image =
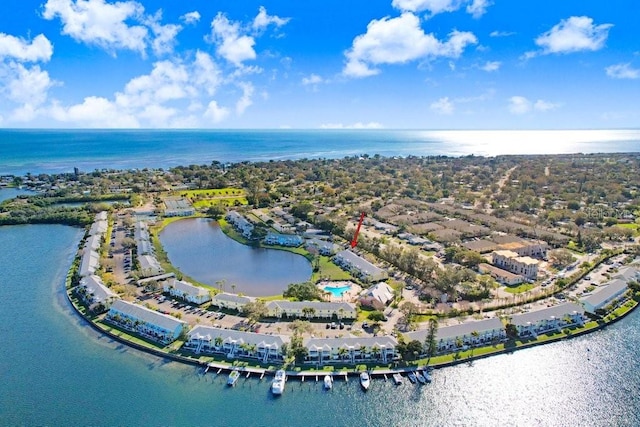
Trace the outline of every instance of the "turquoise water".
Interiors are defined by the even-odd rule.
[[[351,287],[351,286],[334,287],[326,286],[323,289],[328,292],[329,292],[335,297],[341,297],[344,292],[348,291]]]
[[[0,425],[191,426],[328,426],[635,426],[640,425],[640,376],[636,367],[640,356],[640,311],[601,332],[574,339],[435,371],[431,385],[420,387],[408,383],[396,388],[390,381],[374,380],[368,393],[363,393],[355,380],[337,381],[331,393],[322,391],[322,381],[289,382],[283,397],[274,400],[269,391],[269,381],[241,378],[235,388],[224,387],[225,378],[209,374],[202,376],[194,368],[162,360],[131,349],[98,335],[71,312],[62,289],[65,274],[81,234],[79,230],[61,226],[14,226],[0,228],[0,368]]]
[[[156,168],[195,164],[207,164],[214,160],[224,162],[314,158],[339,158],[364,154],[388,156],[465,155],[539,154],[637,152],[640,148],[640,130],[540,131],[435,131],[413,130],[150,130],[11,130],[0,130],[0,174],[11,174],[72,172],[75,166],[86,172],[104,168],[123,169],[152,167]]]
[[[213,286],[218,286],[219,281],[224,281],[224,288],[227,292],[242,293],[249,296],[268,296],[281,294],[292,283],[300,283],[310,280],[312,269],[310,262],[303,256],[289,252],[274,249],[256,248],[241,244],[226,236],[215,222],[203,218],[174,221],[163,229],[159,236],[161,242],[172,264],[184,273],[200,282]]]

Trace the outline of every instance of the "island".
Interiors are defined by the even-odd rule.
[[[637,182],[640,165],[639,154],[579,154],[554,156],[442,157],[389,158],[365,155],[348,158],[181,166],[167,170],[101,170],[52,175],[1,176],[0,185],[25,188],[34,192],[0,203],[0,224],[60,223],[87,228],[66,280],[67,292],[74,309],[97,330],[138,349],[208,369],[244,370],[257,376],[285,369],[287,377],[308,376],[410,373],[439,367],[589,333],[618,320],[636,307],[640,297],[640,195]],[[179,221],[214,221],[228,238],[252,248],[288,252],[307,259],[311,273],[307,281],[285,284],[281,295],[249,295],[224,278],[208,284],[173,265],[160,239],[161,232]]]

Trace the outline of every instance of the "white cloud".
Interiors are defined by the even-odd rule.
[[[324,81],[321,76],[314,74],[312,74],[307,77],[303,77],[302,82],[302,84],[306,86],[308,85],[312,85],[314,86],[325,82]]]
[[[533,111],[544,112],[550,111],[556,109],[561,105],[538,99],[535,103],[526,98],[521,96],[514,96],[509,99],[509,104],[508,109],[512,114],[521,115],[526,114]]]
[[[211,101],[209,104],[207,109],[204,114],[204,118],[209,120],[214,123],[218,123],[224,120],[228,117],[229,113],[228,109],[224,107],[219,106],[216,101]]]
[[[486,9],[494,3],[490,0],[473,0],[471,4],[467,5],[466,10],[467,13],[471,14],[473,18],[477,19],[486,13]]]
[[[0,59],[5,58],[9,58],[24,62],[49,61],[53,52],[53,47],[49,40],[42,34],[38,35],[30,42],[21,38],[10,35],[4,33],[0,33]]]
[[[430,16],[446,12],[453,12],[458,10],[466,4],[466,12],[470,14],[475,18],[479,18],[485,13],[487,8],[494,3],[490,0],[392,0],[392,6],[402,11],[417,12],[428,11]]]
[[[430,109],[435,112],[439,114],[448,115],[452,114],[454,111],[454,105],[448,97],[443,97],[434,102],[430,105]]]
[[[379,20],[373,20],[368,24],[366,33],[355,38],[351,49],[345,53],[347,61],[343,70],[344,75],[352,77],[364,77],[377,74],[381,71],[375,65],[404,63],[422,58],[435,57],[444,57],[455,58],[459,57],[467,45],[477,43],[477,38],[471,32],[462,32],[455,30],[449,34],[449,39],[443,42],[439,41],[433,34],[425,34],[420,25],[418,17],[411,13],[403,13],[400,17],[390,18],[386,17]]]
[[[146,24],[150,27],[155,37],[151,44],[153,50],[156,55],[168,54],[173,52],[173,48],[176,42],[176,36],[183,28],[179,25],[171,24],[163,25],[159,24],[162,18],[162,12],[158,11],[155,15],[146,20]]]
[[[213,96],[222,82],[222,74],[212,58],[206,53],[197,50],[194,66],[193,78],[196,84],[205,89],[209,96]]]
[[[496,30],[494,31],[493,31],[488,35],[491,37],[507,37],[517,34],[514,32],[504,31],[500,31]]]
[[[325,129],[382,129],[383,125],[378,122],[371,122],[365,123],[361,122],[357,122],[352,124],[330,123],[320,125],[320,128]]]
[[[484,65],[480,67],[483,70],[487,72],[491,72],[496,71],[500,68],[502,62],[498,61],[487,61]]]
[[[254,30],[261,31],[265,29],[272,24],[277,27],[281,27],[289,22],[290,18],[281,18],[277,16],[272,16],[268,15],[266,9],[262,6],[260,6],[258,15],[255,18],[252,25]]]
[[[103,97],[98,97],[92,96],[84,99],[81,104],[74,105],[68,108],[64,108],[58,105],[54,105],[51,112],[52,117],[59,121],[63,122],[72,123],[76,125],[103,128],[137,128],[141,125],[134,116],[125,112],[114,103]]]
[[[640,78],[640,69],[632,68],[631,63],[622,63],[618,64],[612,65],[605,69],[607,76],[618,79],[636,79]]]
[[[592,18],[585,16],[572,16],[556,25],[550,30],[542,34],[535,39],[535,43],[542,49],[539,51],[526,52],[523,58],[528,59],[540,54],[559,54],[572,53],[582,51],[597,51],[604,47],[608,34],[609,29],[614,25],[606,24],[595,25]]]
[[[139,52],[144,54],[148,32],[146,27],[138,25],[128,25],[127,21],[142,19],[144,10],[142,5],[134,1],[123,1],[111,4],[101,0],[48,0],[44,6],[43,17],[49,20],[59,17],[63,24],[62,32],[78,41],[99,46],[107,50],[114,51],[118,49],[126,49]]]
[[[512,96],[509,100],[509,111],[513,114],[522,115],[520,114],[525,114],[531,111],[532,106],[530,101],[526,98],[521,96]]]
[[[8,118],[9,121],[26,122],[35,118],[41,111],[42,105],[46,103],[49,89],[59,83],[52,80],[47,71],[42,71],[38,65],[27,67],[20,63],[12,61],[5,64],[0,64],[0,96],[9,102],[10,108],[14,108]]]
[[[200,13],[198,11],[194,11],[185,14],[180,17],[181,20],[186,24],[194,24],[200,21],[201,17]]]
[[[251,60],[256,58],[256,53],[254,49],[255,41],[253,37],[241,34],[240,24],[236,22],[232,22],[223,14],[220,11],[211,24],[213,37],[217,45],[217,53],[228,61],[231,62],[237,66],[241,66],[244,61]]]
[[[252,97],[254,92],[254,88],[252,84],[248,82],[241,82],[237,85],[242,89],[243,93],[241,97],[236,104],[236,113],[241,116],[246,110],[250,106],[253,104]]]

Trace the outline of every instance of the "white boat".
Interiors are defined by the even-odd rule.
[[[274,395],[280,395],[284,392],[286,379],[286,372],[283,370],[277,370],[271,386],[271,390]]]
[[[230,372],[227,380],[227,384],[228,386],[232,386],[236,383],[240,376],[240,373],[238,369],[236,369],[238,368],[234,369]]]
[[[324,387],[327,391],[328,390],[332,389],[333,384],[333,380],[331,375],[325,375],[324,380]]]
[[[431,372],[428,370],[424,370],[423,373],[422,373],[427,383],[431,383],[432,379]]]
[[[415,384],[417,381],[416,375],[412,372],[408,372],[407,376],[411,383]]]
[[[422,375],[420,371],[416,371],[415,374],[417,380],[422,384],[426,384],[426,380],[423,375]]]
[[[370,385],[370,378],[369,374],[365,371],[360,374],[360,383],[362,387],[364,390],[368,390],[368,389]]]
[[[394,373],[392,377],[395,384],[396,385],[400,385],[404,382],[403,381],[402,377],[400,373]]]

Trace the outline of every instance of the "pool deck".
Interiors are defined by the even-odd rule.
[[[326,291],[330,293],[329,300],[331,302],[354,302],[362,291],[362,287],[355,283],[350,281],[325,281],[318,283],[318,287],[323,290],[328,287],[331,288],[338,288],[349,287],[349,289],[343,292],[342,296],[338,296],[329,291]]]

